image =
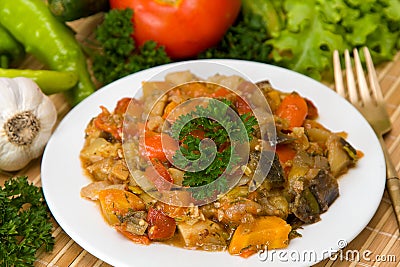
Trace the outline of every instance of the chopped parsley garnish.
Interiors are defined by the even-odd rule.
[[[214,194],[223,191],[227,188],[227,181],[225,176],[221,176],[225,172],[231,173],[236,170],[231,168],[236,165],[241,161],[240,156],[235,153],[232,149],[232,143],[245,143],[252,139],[254,130],[253,126],[257,124],[256,118],[250,113],[239,116],[237,112],[230,101],[224,99],[220,100],[214,99],[210,99],[208,105],[205,107],[198,105],[194,111],[179,117],[172,126],[172,137],[180,142],[180,149],[175,154],[173,158],[173,163],[178,167],[189,171],[185,171],[183,183],[184,186],[195,187],[209,185],[206,189],[195,195],[194,197],[199,198],[209,197]],[[201,146],[201,141],[208,138],[214,142],[214,146]]]
[[[35,253],[40,247],[44,246],[47,252],[53,249],[54,243],[54,239],[52,236],[52,229],[53,225],[50,221],[50,215],[41,190],[40,188],[28,183],[26,176],[9,179],[0,191],[0,266],[32,266],[36,259]]]

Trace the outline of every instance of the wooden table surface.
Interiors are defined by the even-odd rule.
[[[317,264],[318,267],[325,266],[400,266],[400,246],[399,231],[387,192],[386,191],[374,216],[366,227],[344,250],[331,259],[327,259]],[[381,85],[393,126],[392,131],[385,136],[385,141],[398,173],[400,168],[400,53],[398,53],[393,61],[384,64],[377,67],[379,81]],[[54,219],[53,233],[55,244],[53,251],[48,253],[43,250],[38,251],[35,266],[110,266],[89,253],[70,238],[57,223]],[[94,17],[73,22],[71,26],[76,30],[78,39],[82,40],[93,33],[93,29],[102,17]],[[28,175],[30,181],[37,186],[41,186],[40,166],[41,162],[40,158],[32,161],[25,169],[11,175]],[[62,95],[52,95],[51,98],[57,107],[58,115],[59,122],[70,109]],[[39,68],[44,67],[33,58],[27,58],[21,68]],[[0,184],[3,184],[10,174],[0,173]],[[357,251],[362,255],[366,255],[358,260],[351,251]]]

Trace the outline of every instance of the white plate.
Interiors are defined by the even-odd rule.
[[[368,223],[374,214],[380,202],[383,193],[385,181],[385,166],[383,154],[378,141],[372,129],[359,112],[350,104],[327,87],[306,76],[281,68],[260,63],[234,60],[198,60],[164,65],[133,74],[106,86],[93,94],[70,111],[57,128],[48,143],[43,156],[41,171],[42,184],[46,200],[51,211],[58,223],[69,236],[81,246],[95,256],[114,266],[221,266],[266,266],[265,259],[272,266],[308,266],[324,259],[354,239]],[[84,130],[90,119],[100,113],[100,104],[112,109],[119,99],[126,96],[138,96],[142,81],[153,79],[162,80],[165,74],[174,71],[188,69],[200,77],[206,78],[217,73],[228,74],[242,74],[253,81],[270,80],[273,86],[282,91],[296,91],[313,101],[319,111],[321,123],[333,131],[346,131],[350,143],[365,154],[358,164],[339,180],[340,197],[335,201],[328,211],[321,216],[322,221],[304,227],[300,232],[302,236],[291,241],[287,249],[272,251],[260,256],[255,255],[247,259],[229,255],[229,252],[215,252],[193,251],[160,244],[153,244],[149,246],[136,245],[118,233],[105,222],[96,203],[80,198],[80,189],[91,181],[84,175],[78,155],[84,143]]]

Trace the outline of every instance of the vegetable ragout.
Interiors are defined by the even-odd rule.
[[[347,134],[332,132],[317,121],[318,111],[312,101],[295,92],[287,93],[275,90],[267,80],[256,84],[269,106],[270,119],[261,120],[254,115],[258,99],[253,98],[248,88],[251,83],[238,76],[215,75],[204,81],[188,71],[168,73],[164,81],[143,82],[143,95],[140,99],[122,98],[112,112],[101,105],[101,113],[90,121],[85,131],[85,142],[80,154],[83,168],[93,181],[80,190],[82,197],[98,202],[106,222],[135,243],[147,245],[154,242],[161,242],[189,249],[199,249],[209,251],[227,250],[230,254],[248,257],[260,250],[286,248],[291,239],[301,235],[296,231],[302,225],[315,223],[340,194],[337,178],[354,166],[362,154],[356,150],[345,140]],[[240,177],[231,190],[226,190],[229,177],[224,180],[218,177],[224,171],[229,169],[228,160],[238,162],[242,155],[241,151],[237,154],[231,151],[233,139],[212,116],[199,116],[205,112],[224,113],[231,108],[243,124],[243,131],[250,150],[244,164],[240,163],[240,168],[233,168],[232,172],[242,171]],[[168,191],[172,185],[191,189],[208,184],[215,186],[191,195],[181,192],[176,195],[187,201],[216,197],[214,201],[200,205],[175,205],[156,199],[149,190],[138,183],[139,179],[146,179],[156,192]],[[216,157],[207,167],[198,171],[184,171],[187,165],[179,163],[182,156],[195,162],[207,150],[201,147],[201,141],[212,138],[216,147]],[[256,189],[251,187],[261,153],[266,150],[274,152],[270,160],[270,169]],[[276,136],[274,142],[265,142],[261,129],[267,125],[273,125]],[[190,99],[207,97],[210,101],[203,105],[184,105],[177,113],[173,110]],[[144,114],[148,114],[143,123],[137,123],[135,127],[126,127],[126,121],[142,120]],[[215,99],[224,104],[220,107],[213,107]],[[242,97],[234,92],[242,92],[247,98]],[[174,139],[180,144],[174,147]]]

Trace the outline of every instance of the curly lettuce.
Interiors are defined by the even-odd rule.
[[[306,0],[299,1],[294,0],[242,0],[244,17],[257,16],[261,17],[268,36],[264,44],[270,48],[269,62],[307,75],[319,80],[327,74],[332,74],[332,51],[336,49],[342,52],[346,49],[350,49],[367,45],[370,49],[375,63],[391,60],[400,47],[400,2],[396,0]]]

